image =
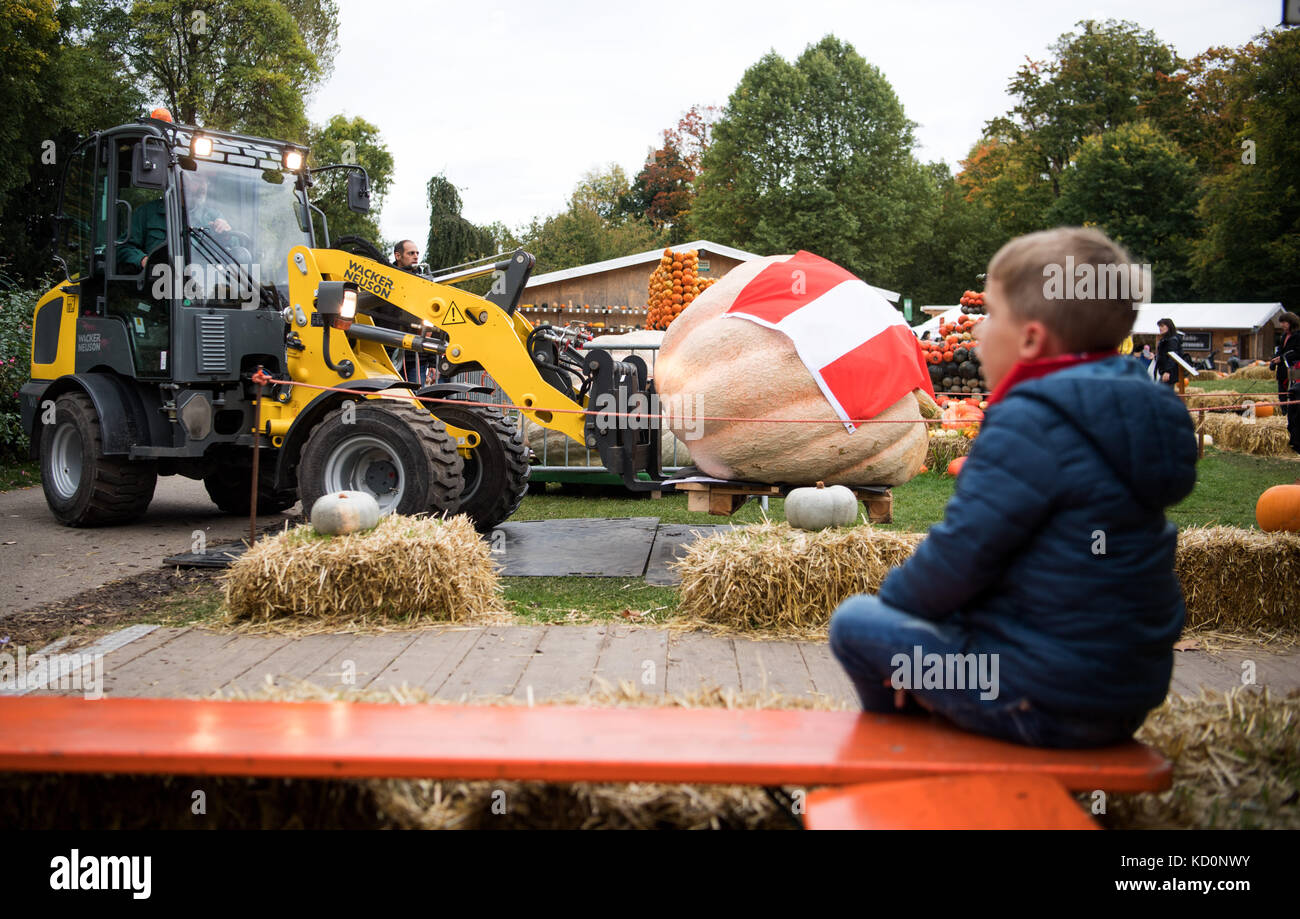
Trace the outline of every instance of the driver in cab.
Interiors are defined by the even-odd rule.
[[[160,196],[137,209],[133,215],[129,237],[118,249],[118,265],[124,270],[138,265],[143,269],[146,265],[150,254],[166,243],[166,221],[164,205],[164,198]],[[206,202],[208,183],[207,177],[200,173],[187,173],[184,177],[185,200],[191,226],[205,226],[216,232],[225,233],[231,230],[230,224],[216,213]]]

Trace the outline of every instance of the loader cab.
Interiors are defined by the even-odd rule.
[[[288,286],[286,259],[291,247],[315,243],[302,163],[307,150],[290,145],[144,119],[89,137],[70,154],[61,191],[57,256],[79,296],[77,371],[106,370],[148,381],[215,381],[240,375],[244,355],[266,356],[279,365],[281,325],[228,315],[236,311],[278,311]],[[225,339],[219,350],[202,351],[201,340],[214,341],[211,331],[219,326]],[[223,321],[197,319],[216,311],[228,316]]]

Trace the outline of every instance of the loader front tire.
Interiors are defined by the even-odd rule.
[[[464,460],[465,487],[461,499],[461,512],[469,515],[480,532],[485,532],[510,517],[519,505],[527,491],[531,468],[528,461],[528,451],[518,427],[497,408],[477,403],[474,408],[439,404],[434,411],[445,424],[472,431],[478,435],[480,444],[472,450],[471,458]]]
[[[124,456],[104,455],[101,423],[91,398],[80,392],[68,392],[56,399],[54,424],[45,425],[41,433],[40,448],[42,483],[47,503],[56,519],[65,526],[88,527],[126,523],[143,515],[152,499],[157,481],[157,467],[153,461],[133,461]]]
[[[210,471],[203,479],[205,489],[216,506],[225,513],[240,516],[249,516],[250,506],[251,464],[222,465]],[[259,515],[278,513],[294,505],[298,499],[294,492],[276,491],[274,487],[274,460],[262,456],[259,460],[259,486],[257,511]]]
[[[312,506],[324,494],[345,490],[365,491],[374,496],[383,514],[455,513],[459,509],[463,480],[463,465],[455,444],[440,420],[408,404],[361,401],[353,407],[345,406],[329,413],[311,432],[303,448],[298,468],[299,495],[305,515],[310,516]]]

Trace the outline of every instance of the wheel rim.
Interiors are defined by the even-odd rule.
[[[393,450],[378,438],[363,435],[348,439],[336,447],[327,458],[324,471],[325,493],[347,490],[367,492],[375,498],[382,513],[391,513],[400,504],[405,490],[405,481],[402,466]]]
[[[63,424],[56,429],[53,440],[51,453],[52,467],[49,471],[50,482],[60,498],[67,500],[74,498],[79,490],[82,472],[82,439],[75,425],[71,424]]]

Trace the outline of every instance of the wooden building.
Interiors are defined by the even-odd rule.
[[[1185,303],[1147,304],[1140,309],[1134,328],[1134,341],[1139,350],[1144,343],[1154,346],[1159,339],[1158,321],[1163,318],[1171,319],[1184,336],[1184,350],[1190,357],[1200,360],[1213,354],[1218,369],[1226,369],[1230,358],[1236,357],[1243,363],[1272,357],[1281,331],[1275,320],[1284,310],[1281,303],[1254,302],[1250,303]]]
[[[546,323],[561,326],[574,321],[586,323],[608,332],[628,331],[646,326],[648,280],[662,257],[662,247],[637,254],[534,276],[526,286],[521,301],[521,311],[535,325]],[[718,279],[740,263],[760,257],[756,254],[703,240],[671,246],[675,251],[696,250],[699,256],[699,275]]]

